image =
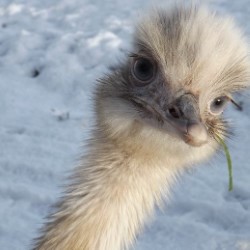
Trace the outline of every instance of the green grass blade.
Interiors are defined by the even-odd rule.
[[[217,137],[220,143],[223,147],[227,160],[228,167],[229,177],[229,191],[232,191],[233,189],[233,175],[232,166],[232,162],[228,147],[227,146],[223,139],[221,139],[218,135]]]

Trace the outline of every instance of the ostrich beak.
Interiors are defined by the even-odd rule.
[[[198,147],[203,145],[207,143],[208,137],[208,133],[206,128],[202,122],[200,117],[200,113],[197,101],[192,94],[184,94],[175,101],[175,102],[168,106],[167,114],[166,117],[168,121],[180,137],[188,144],[192,146]]]

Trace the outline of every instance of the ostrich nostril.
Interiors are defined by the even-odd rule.
[[[179,110],[175,107],[174,106],[168,109],[169,114],[173,117],[173,118],[178,119],[180,118],[180,114]]]

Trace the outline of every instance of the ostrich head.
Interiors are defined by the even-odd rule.
[[[97,93],[96,109],[99,114],[98,122],[104,130],[107,137],[115,141],[119,144],[128,144],[131,152],[146,152],[150,154],[153,152],[155,156],[170,156],[186,163],[192,163],[197,162],[211,155],[219,145],[216,140],[218,136],[222,138],[227,135],[227,123],[221,116],[233,93],[246,87],[249,76],[249,65],[246,45],[241,33],[230,18],[221,18],[201,7],[179,7],[169,10],[156,10],[138,23],[135,30],[132,53],[128,55],[124,63],[120,65],[112,72],[100,81]]]

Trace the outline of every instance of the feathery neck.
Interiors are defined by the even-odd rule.
[[[163,197],[169,194],[170,188],[179,172],[185,164],[192,162],[197,155],[202,158],[202,154],[207,155],[207,149],[193,149],[184,144],[179,142],[163,133],[159,132],[152,128],[143,126],[140,122],[128,120],[125,116],[123,121],[114,119],[104,120],[110,124],[103,122],[98,123],[90,141],[87,152],[75,172],[73,181],[62,201],[58,206],[58,210],[51,218],[51,222],[46,225],[43,236],[39,240],[35,250],[106,250],[122,250],[130,246],[148,218],[152,216],[155,205],[160,205]],[[190,152],[196,152],[193,156]]]
[[[43,236],[40,239],[35,250],[81,250],[118,250],[127,249],[134,241],[137,235],[142,228],[147,219],[151,217],[156,204],[160,205],[164,194],[168,194],[170,186],[175,179],[175,172],[163,167],[151,160],[149,156],[145,155],[138,155],[135,148],[127,149],[124,144],[119,141],[112,140],[103,133],[97,130],[89,145],[88,152],[81,162],[80,166],[76,169],[73,182],[61,203],[59,203],[58,210],[52,217],[51,222],[46,225]]]

